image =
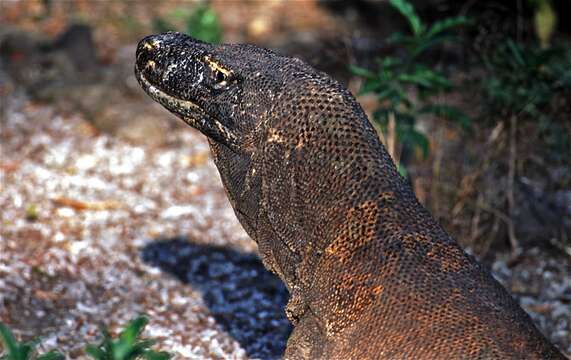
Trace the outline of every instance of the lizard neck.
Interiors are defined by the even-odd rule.
[[[270,122],[259,148],[260,162],[255,168],[261,175],[260,211],[272,234],[256,234],[262,258],[271,258],[281,277],[290,288],[310,286],[317,264],[332,245],[340,243],[359,242],[364,235],[353,229],[367,217],[371,227],[368,231],[372,234],[381,207],[390,207],[398,198],[412,194],[397,170],[363,111],[349,93],[336,87],[336,83],[331,83],[332,90],[319,99],[312,87],[297,93],[291,92],[292,99],[282,97],[281,102],[295,104],[291,106],[281,106],[270,113],[275,120]],[[346,238],[341,237],[343,226],[352,226],[350,237]],[[264,255],[264,248],[270,253]]]

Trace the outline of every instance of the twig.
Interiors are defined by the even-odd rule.
[[[482,209],[478,204],[482,202],[482,194],[480,193],[477,200],[476,205],[475,213],[472,217],[471,221],[471,225],[470,244],[474,244],[476,240],[479,236],[480,234],[480,230],[479,228],[481,211]]]
[[[508,208],[508,215],[509,219],[508,226],[508,233],[510,244],[512,248],[512,255],[518,255],[520,248],[515,232],[515,226],[514,222],[515,212],[515,202],[514,187],[517,156],[517,117],[514,113],[510,118],[510,131],[509,154],[509,164],[507,196]]]
[[[432,208],[434,213],[439,217],[441,216],[440,211],[440,205],[438,193],[438,186],[437,186],[440,182],[443,154],[443,127],[438,127],[435,137],[434,141],[435,145],[434,160],[432,167],[432,171],[431,194]]]
[[[510,220],[508,215],[497,209],[492,207],[493,206],[489,205],[482,201],[482,202],[477,204],[476,206],[487,212],[491,213],[496,217],[503,221],[507,224]]]
[[[493,220],[493,224],[490,232],[487,237],[488,239],[485,243],[482,249],[482,254],[486,254],[488,251],[500,228],[501,219],[498,217],[494,217]]]
[[[500,138],[504,128],[503,122],[499,122],[493,129],[488,137],[486,144],[486,148],[491,150],[484,150],[484,157],[480,164],[474,172],[463,177],[461,181],[460,188],[457,192],[458,201],[455,204],[452,210],[452,216],[455,217],[462,211],[469,196],[475,192],[478,192],[477,186],[475,185],[479,178],[487,171],[490,166],[496,144]]]
[[[388,150],[390,155],[397,166],[399,165],[399,156],[396,148],[397,144],[396,121],[394,113],[390,112],[388,115],[387,138],[387,144]]]

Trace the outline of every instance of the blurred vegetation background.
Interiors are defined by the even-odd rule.
[[[55,1],[4,2],[2,14],[2,54],[7,69],[40,100],[57,101],[63,97],[68,106],[74,106],[65,91],[66,83],[86,82],[99,80],[98,67],[128,61],[126,46],[148,33],[177,30],[210,42],[250,42],[302,58],[341,81],[355,93],[378,127],[379,133],[404,175],[409,177],[419,197],[458,239],[482,257],[493,248],[511,247],[514,252],[533,245],[552,246],[569,253],[570,203],[571,199],[569,91],[571,87],[570,29],[565,17],[570,6],[567,2],[546,0],[490,1],[343,1],[211,1],[148,3],[127,2]],[[95,90],[91,100],[81,99],[74,105],[98,116],[104,106]],[[98,126],[120,132],[120,124],[114,120]],[[33,59],[34,51],[42,53],[43,59]]]
[[[153,32],[181,31],[208,42],[248,42],[301,58],[346,85],[358,98],[403,175],[408,178],[420,200],[466,249],[488,263],[502,257],[516,263],[533,248],[566,262],[565,269],[571,269],[571,2],[564,0],[454,1],[450,0],[260,1],[71,1],[1,1],[0,6],[0,115],[0,127],[5,123],[9,96],[23,93],[35,103],[48,104],[64,114],[80,113],[91,124],[86,133],[103,133],[149,148],[164,146],[176,123],[159,110],[152,110],[133,77],[134,46],[140,38]],[[63,204],[76,208],[113,207],[113,203],[83,204],[64,199]],[[37,203],[26,204],[24,217],[31,222],[38,220]],[[11,164],[1,159],[2,171],[11,172]],[[10,136],[26,136],[5,133],[2,142]]]

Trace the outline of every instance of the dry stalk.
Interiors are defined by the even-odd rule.
[[[441,216],[440,211],[440,203],[439,199],[438,192],[439,187],[436,185],[440,184],[441,171],[442,167],[443,153],[442,145],[443,141],[443,131],[442,127],[438,127],[434,141],[434,148],[435,150],[434,155],[434,159],[432,167],[431,197],[432,205],[433,212],[439,217]]]
[[[387,145],[389,153],[393,160],[398,167],[399,164],[399,155],[396,148],[397,146],[397,142],[396,121],[395,116],[393,112],[390,112],[388,116],[387,137]]]
[[[514,187],[516,167],[517,157],[517,117],[515,114],[510,117],[510,128],[509,151],[509,166],[507,188],[508,216],[508,233],[510,244],[512,248],[512,254],[516,256],[519,252],[519,243],[516,236],[515,231],[514,216],[515,218],[515,202]]]
[[[477,206],[481,203],[483,203],[483,198],[482,193],[478,194],[477,205],[475,210],[475,214],[472,216],[471,223],[470,244],[475,244],[476,240],[480,237],[481,233],[480,224],[480,220],[482,208],[481,206]]]
[[[452,210],[452,216],[456,217],[464,208],[471,195],[478,191],[476,183],[481,176],[487,171],[491,164],[491,159],[494,153],[492,150],[499,139],[504,127],[502,122],[497,124],[488,137],[486,144],[486,148],[491,150],[485,151],[483,159],[480,166],[473,172],[463,177],[460,184],[460,189],[457,193],[457,197],[458,199]]]

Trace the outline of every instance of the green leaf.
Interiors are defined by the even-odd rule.
[[[398,164],[397,165],[397,169],[400,175],[404,178],[408,178],[408,171],[405,166],[401,163],[400,163]]]
[[[390,0],[390,4],[397,10],[406,18],[410,25],[413,33],[416,36],[420,35],[424,30],[424,26],[415,11],[412,5],[405,0]]]
[[[354,75],[360,76],[366,78],[374,78],[375,76],[375,74],[371,71],[365,68],[360,67],[355,65],[349,65],[349,67],[351,71]]]
[[[107,329],[104,326],[101,330],[103,335],[103,339],[99,347],[101,349],[108,355],[105,355],[111,358],[109,359],[112,359],[114,352],[114,345],[113,340],[110,334]]]
[[[413,126],[407,125],[399,125],[399,122],[397,122],[397,135],[402,143],[411,147],[420,149],[425,160],[428,156],[430,147],[428,138],[423,134],[417,131]]]
[[[403,82],[410,83],[427,87],[431,87],[432,84],[430,80],[422,74],[403,74],[399,75],[398,79]]]
[[[24,360],[29,359],[33,351],[34,350],[32,345],[28,343],[24,343],[19,346],[18,357],[20,359]]]
[[[463,128],[464,130],[468,130],[470,128],[471,124],[470,118],[463,113],[459,108],[450,105],[444,104],[430,104],[423,107],[419,110],[419,113],[431,113],[435,115],[452,121]]]
[[[381,71],[382,70],[391,69],[398,66],[402,66],[403,65],[403,61],[401,59],[394,57],[387,56],[382,58],[376,59],[376,63],[379,65]]]
[[[431,38],[425,39],[424,35],[411,50],[411,57],[416,58],[424,52],[442,43],[447,42],[452,42],[457,40],[459,38],[455,35],[438,35]]]
[[[112,359],[115,360],[126,360],[130,358],[129,356],[132,350],[131,344],[127,343],[123,341],[114,341],[112,344]]]
[[[406,94],[405,90],[397,83],[388,86],[382,91],[377,92],[377,98],[380,102],[385,101],[389,102],[391,108],[404,107],[409,107],[412,105]]]
[[[470,20],[463,16],[454,17],[448,18],[438,21],[431,25],[429,29],[426,34],[426,38],[429,39],[438,34],[456,27],[465,25],[470,24]]]
[[[117,341],[113,342],[112,349],[113,347],[113,358],[116,360],[122,360],[133,359],[142,354],[142,350],[140,345],[145,346],[149,343],[149,341],[137,343],[137,339],[148,322],[148,318],[144,316],[139,316],[130,322],[125,329],[121,332]],[[150,342],[151,346],[152,342]]]
[[[359,95],[363,95],[366,94],[379,91],[382,86],[381,82],[377,80],[368,80],[363,83],[363,84],[360,90],[359,91]]]
[[[384,131],[388,122],[388,114],[392,112],[393,112],[394,109],[390,107],[383,107],[378,109],[373,112],[373,117],[375,121],[376,122],[380,125],[383,130]]]
[[[112,360],[110,353],[109,355],[98,347],[90,344],[85,347],[85,350],[86,354],[96,360]]]
[[[376,94],[379,101],[389,100],[392,102],[398,96],[398,92],[393,88],[387,88],[381,91],[380,91]]]
[[[147,351],[149,351],[149,349],[152,345],[156,343],[156,341],[152,340],[142,340],[131,346],[127,355],[123,358],[128,359],[133,359],[144,354]]]
[[[65,356],[59,352],[53,351],[48,352],[48,353],[38,356],[36,360],[64,360],[65,358]]]
[[[170,353],[166,352],[146,351],[143,355],[143,357],[147,360],[168,360],[172,358],[172,356]]]
[[[513,40],[509,39],[507,42],[507,46],[513,56],[513,58],[518,66],[522,66],[522,67],[526,65],[523,54],[523,50],[521,46],[515,43]]]
[[[219,23],[218,17],[214,10],[206,5],[201,5],[197,7],[187,19],[186,30],[188,34],[202,41],[213,43],[219,43],[222,39],[222,29]]]
[[[119,336],[120,341],[125,342],[129,344],[134,344],[137,338],[141,333],[148,322],[148,318],[145,316],[139,316],[130,322],[125,329]]]
[[[493,119],[499,114],[521,113],[528,119],[535,119],[545,115],[545,111],[549,109],[549,105],[565,85],[568,78],[565,73],[571,68],[571,60],[562,49],[553,48],[547,49],[542,49],[536,46],[524,46],[511,40],[509,40],[499,46],[496,51],[486,57],[486,64],[489,74],[481,81],[484,98],[488,101],[487,108]]]
[[[412,73],[408,73],[400,74],[398,78],[399,81],[406,83],[414,84],[432,90],[440,91],[449,89],[451,85],[450,81],[444,76],[422,65],[418,65],[414,68]]]
[[[7,326],[0,322],[0,339],[4,345],[8,356],[12,356],[11,359],[19,359],[18,352],[19,354],[19,347],[18,343],[13,334]]]

